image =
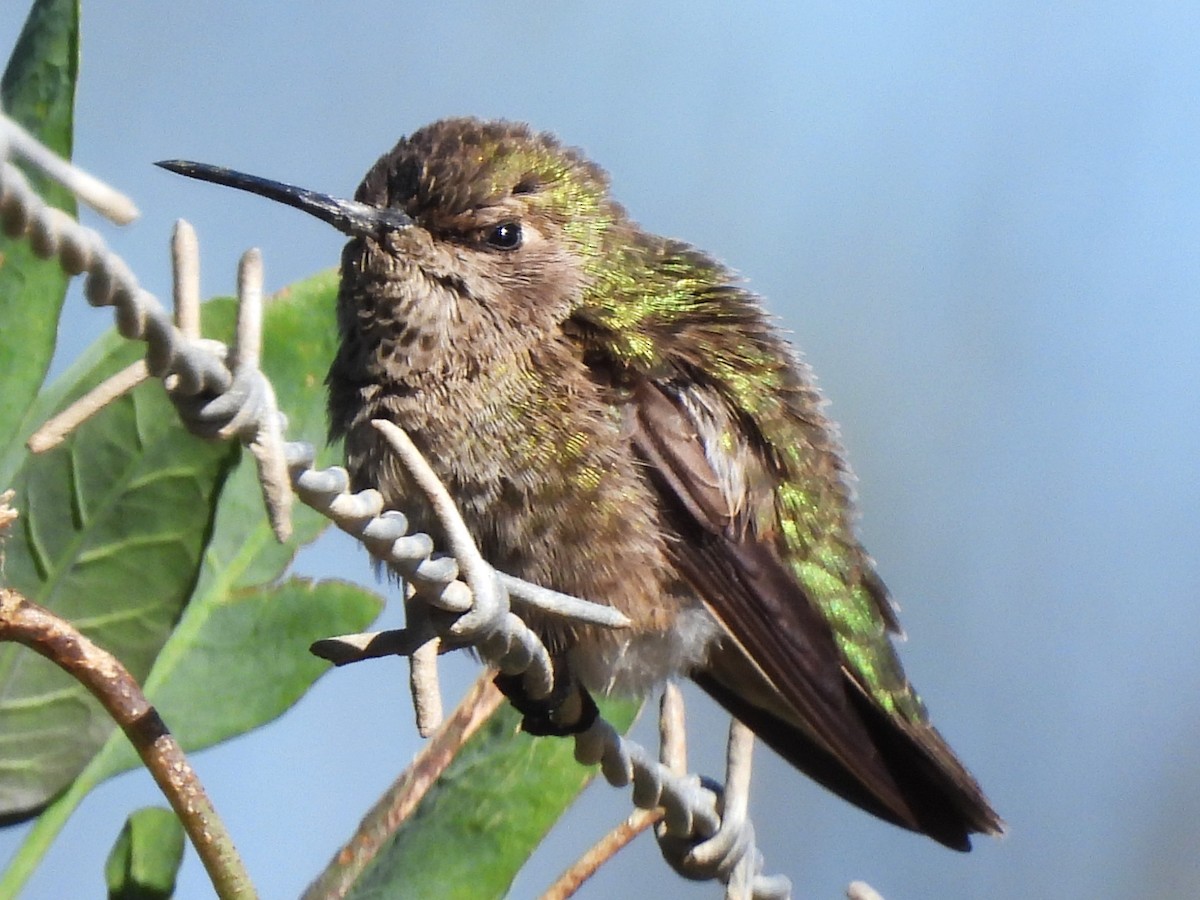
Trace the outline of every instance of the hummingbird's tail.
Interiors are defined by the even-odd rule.
[[[976,782],[935,729],[927,723],[902,722],[884,713],[865,693],[848,684],[847,695],[869,741],[854,750],[862,755],[853,761],[843,760],[806,729],[800,716],[779,708],[779,692],[732,640],[717,648],[704,671],[693,672],[692,679],[788,762],[836,794],[884,820],[928,836],[952,849],[969,852],[971,833],[1001,834],[1004,825]]]

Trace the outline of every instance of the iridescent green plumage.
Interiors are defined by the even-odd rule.
[[[887,633],[897,627],[890,602],[853,530],[848,472],[808,370],[768,325],[756,299],[737,286],[729,270],[684,245],[641,234],[617,234],[609,239],[618,246],[612,266],[600,265],[601,276],[585,296],[578,316],[595,326],[590,350],[643,377],[685,377],[710,388],[728,404],[731,419],[716,445],[732,454],[736,428],[749,442],[757,459],[731,460],[732,465],[755,465],[763,470],[758,497],[748,501],[756,512],[748,528],[762,540],[773,541],[810,601],[829,622],[850,671],[883,708],[918,721],[924,717],[923,707],[904,676]]]

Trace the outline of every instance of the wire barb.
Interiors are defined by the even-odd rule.
[[[3,159],[15,155],[61,184],[96,211],[118,225],[128,224],[141,215],[131,199],[64,160],[48,149],[16,122],[0,113],[0,144],[3,148]]]

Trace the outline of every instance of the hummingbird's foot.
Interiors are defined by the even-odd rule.
[[[523,714],[521,729],[534,736],[568,736],[587,731],[598,717],[599,711],[592,697],[566,673],[566,665],[555,666],[556,676],[554,688],[546,697],[538,699],[531,698],[525,689],[523,676],[498,674],[493,681],[515,708]]]

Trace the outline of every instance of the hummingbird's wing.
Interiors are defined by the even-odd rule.
[[[694,679],[785,758],[836,793],[884,819],[928,835],[955,849],[969,849],[970,832],[999,832],[1001,824],[976,783],[926,718],[923,708],[904,676],[886,633],[897,628],[886,594],[857,543],[842,549],[860,554],[864,570],[848,574],[829,564],[789,556],[780,531],[798,526],[787,521],[789,506],[779,497],[780,472],[772,471],[770,447],[757,445],[733,419],[738,411],[716,389],[693,380],[645,380],[633,387],[629,409],[631,439],[661,497],[665,516],[681,537],[671,545],[678,566],[723,628],[724,635]],[[813,545],[812,554],[829,556],[828,550]]]

